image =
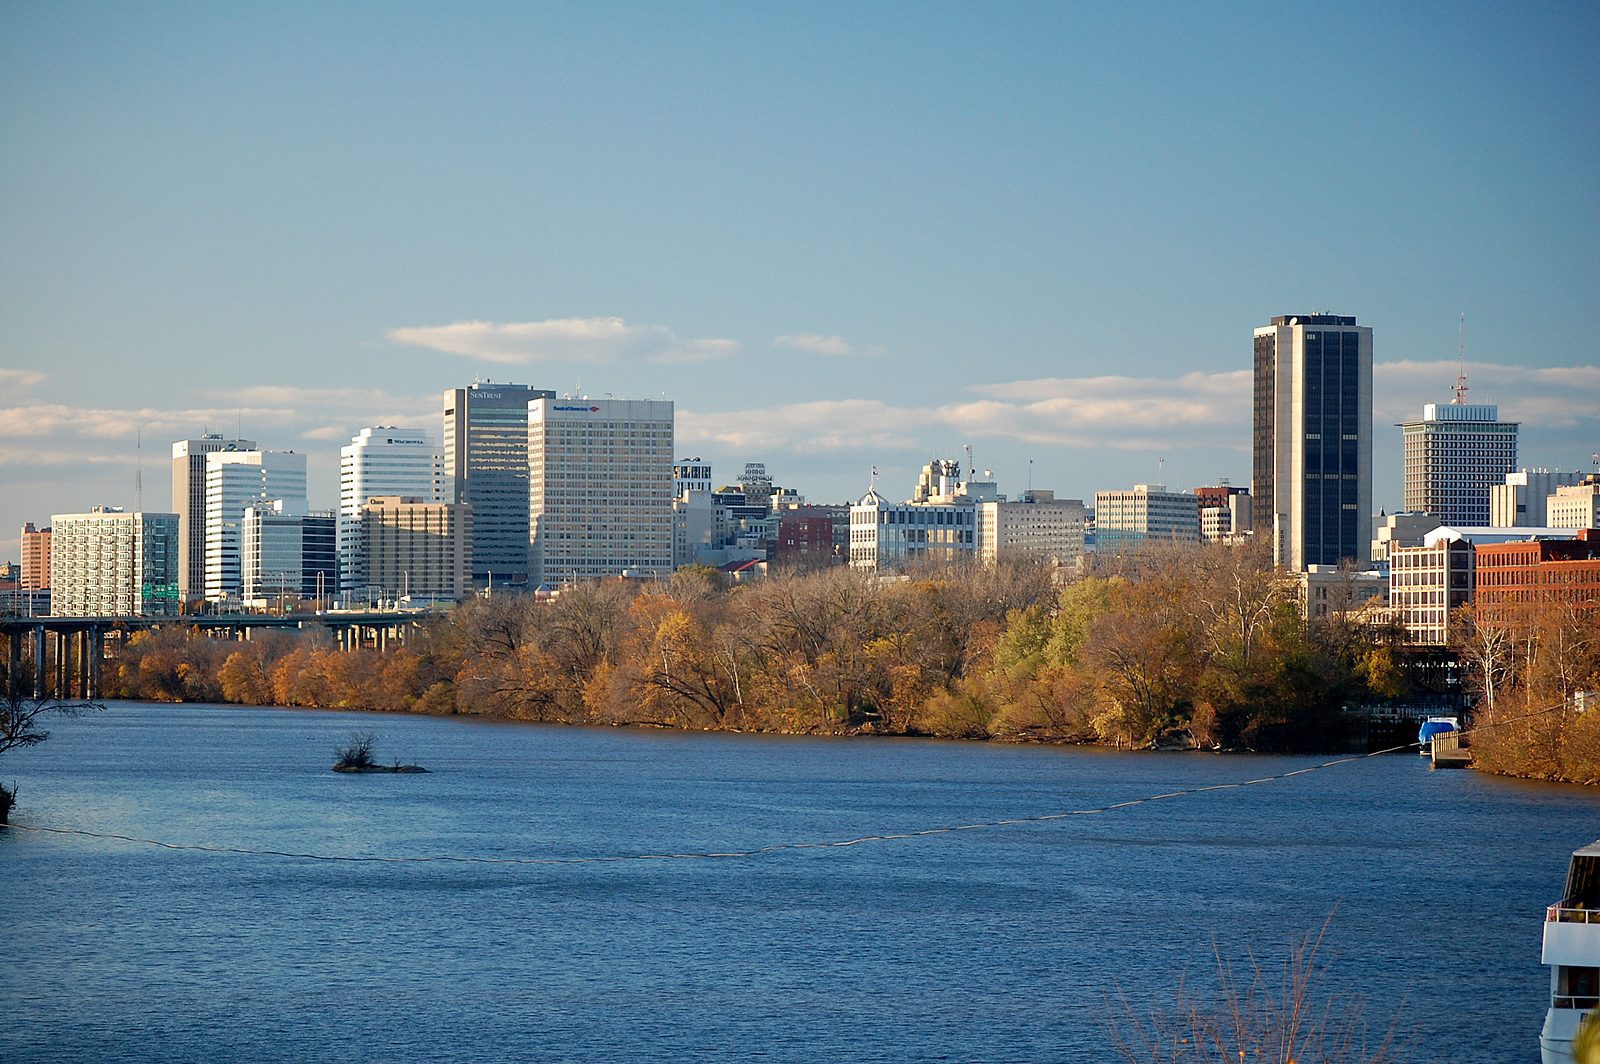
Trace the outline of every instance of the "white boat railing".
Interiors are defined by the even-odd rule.
[[[1560,903],[1547,907],[1546,922],[1600,923],[1600,909],[1566,907]]]
[[[1600,1007],[1600,998],[1593,995],[1579,996],[1554,995],[1551,999],[1551,1008],[1562,1009],[1571,1009],[1592,1010]]]

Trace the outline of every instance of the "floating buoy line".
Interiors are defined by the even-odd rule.
[[[753,858],[794,851],[844,849],[866,844],[898,841],[1095,816],[1159,802],[1213,792],[1235,790],[1295,778],[1384,755],[1421,749],[1422,743],[1412,742],[1360,755],[1352,755],[1296,769],[1241,781],[1186,788],[1101,806],[1048,813],[833,840],[783,842],[747,849],[721,851],[644,853],[558,857],[497,857],[462,855],[406,855],[392,856],[315,853],[165,841],[124,834],[14,822],[4,826],[16,830],[124,842],[170,850],[337,863],[386,864],[457,864],[517,866],[556,866],[645,862]],[[1562,703],[1460,732],[1464,735],[1539,716],[1564,708]]]

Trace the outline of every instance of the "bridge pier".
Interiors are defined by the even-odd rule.
[[[96,700],[100,697],[101,679],[104,657],[104,631],[98,626],[93,626],[84,633],[86,645],[84,680],[84,696],[86,700]]]
[[[32,632],[34,639],[34,685],[33,696],[36,700],[44,698],[47,677],[46,636],[45,629],[42,624],[34,627]]]
[[[54,644],[54,657],[52,671],[52,689],[50,693],[55,697],[60,698],[68,682],[68,658],[69,652],[66,633],[58,631],[51,633],[53,637],[50,641]]]

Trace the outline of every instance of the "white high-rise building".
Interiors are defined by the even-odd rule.
[[[672,401],[539,399],[528,404],[529,520],[534,568],[541,582],[558,584],[630,572],[642,576],[667,576],[673,569],[673,452],[674,412]]]
[[[179,517],[178,580],[180,598],[184,601],[199,597],[204,593],[206,534],[205,507],[206,454],[224,451],[253,451],[257,449],[256,441],[241,439],[225,439],[219,434],[207,433],[200,438],[175,441],[172,446],[172,511]]]
[[[1081,566],[1084,554],[1084,527],[1085,507],[1080,499],[1055,499],[1054,491],[1031,489],[1017,502],[999,499],[977,502],[977,556],[984,564],[992,566],[1001,560],[1014,557],[1032,557],[1042,559],[1058,569],[1075,570]]]
[[[1095,496],[1096,552],[1111,553],[1151,542],[1195,543],[1200,541],[1199,500],[1194,494],[1167,490],[1163,484],[1137,484],[1130,490],[1096,492]]]
[[[449,502],[451,488],[443,451],[425,430],[377,426],[362,429],[341,452],[340,498],[338,516],[339,590],[347,595],[370,584],[361,550],[361,514],[367,502],[374,497],[403,497],[427,503]]]
[[[206,455],[206,509],[205,598],[216,602],[243,593],[241,559],[241,525],[246,507],[280,500],[289,512],[303,512],[306,508],[306,455],[293,452],[261,451],[218,451]]]
[[[51,613],[58,616],[130,616],[173,615],[178,613],[178,514],[130,512],[114,507],[97,507],[87,513],[53,515],[50,554]]]
[[[678,460],[674,465],[674,499],[685,499],[689,491],[711,492],[713,488],[711,464],[697,457]]]
[[[1578,484],[1584,475],[1579,472],[1542,469],[1524,469],[1505,474],[1504,483],[1491,486],[1489,490],[1489,525],[1495,527],[1543,527],[1547,525],[1546,502],[1559,488]]]
[[[1449,404],[1425,403],[1422,420],[1404,423],[1404,499],[1406,511],[1431,513],[1440,517],[1442,524],[1454,526],[1483,526],[1490,523],[1490,490],[1517,469],[1518,423],[1499,421],[1496,404],[1466,404],[1460,397],[1466,385],[1458,385],[1458,399]]]
[[[1253,514],[1256,535],[1273,543],[1276,562],[1302,573],[1310,564],[1335,565],[1347,559],[1365,563],[1369,558],[1372,504],[1372,329],[1358,326],[1353,316],[1318,314],[1276,317],[1254,331]]]
[[[1600,528],[1600,474],[1586,476],[1579,484],[1559,487],[1546,499],[1546,512],[1548,525],[1553,528],[1587,529]]]

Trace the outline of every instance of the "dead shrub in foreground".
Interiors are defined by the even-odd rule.
[[[1400,1009],[1379,1033],[1369,1028],[1364,994],[1325,992],[1321,987],[1328,968],[1318,957],[1328,928],[1326,921],[1320,930],[1293,941],[1279,971],[1268,971],[1251,954],[1249,971],[1242,976],[1216,949],[1218,987],[1213,997],[1193,996],[1181,980],[1172,1006],[1142,1015],[1121,993],[1108,1011],[1108,1033],[1119,1058],[1131,1064],[1236,1064],[1239,1060],[1269,1064],[1390,1064],[1397,1060],[1395,1042]]]

